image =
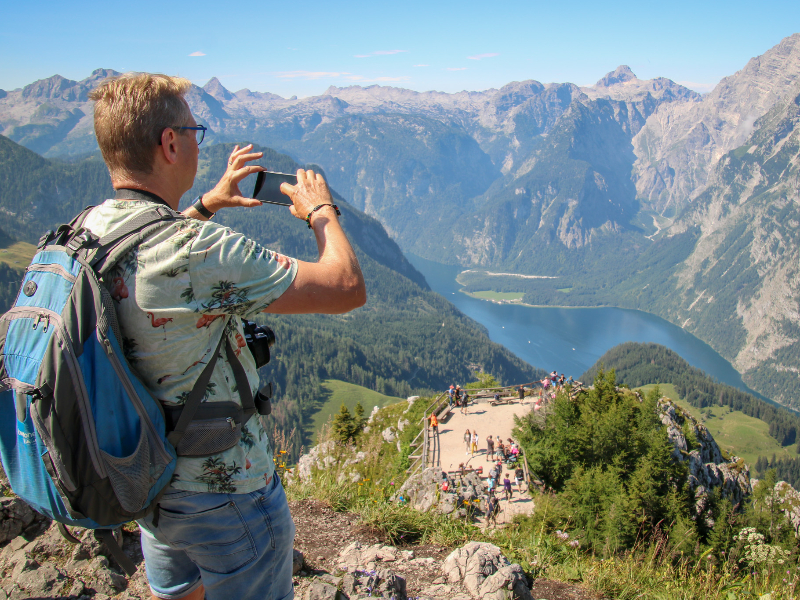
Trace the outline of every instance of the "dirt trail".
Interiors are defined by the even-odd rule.
[[[512,434],[515,416],[523,416],[532,410],[534,403],[532,398],[526,398],[524,403],[515,402],[507,405],[493,406],[487,401],[480,401],[469,406],[467,415],[461,414],[460,409],[455,409],[447,421],[439,425],[439,436],[441,448],[441,467],[447,471],[456,471],[462,462],[469,468],[484,467],[484,478],[488,478],[488,472],[492,463],[488,461],[486,450],[486,437],[491,434],[494,440],[499,435],[505,442]],[[510,522],[515,514],[530,514],[534,509],[533,499],[527,495],[524,484],[522,494],[518,493],[516,483],[513,487],[514,493],[510,502],[504,500],[504,494],[497,495],[501,500],[501,511],[497,520],[499,524]],[[477,432],[479,436],[478,451],[474,456],[465,452],[466,446],[463,438],[466,429]],[[513,470],[509,478],[514,481]],[[508,472],[504,467],[504,474]]]

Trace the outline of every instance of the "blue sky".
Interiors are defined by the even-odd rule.
[[[791,34],[800,31],[800,2],[780,0],[709,2],[546,2],[392,2],[280,2],[240,3],[199,0],[191,2],[118,1],[28,2],[4,0],[0,20],[0,89],[10,90],[55,74],[79,80],[101,67],[124,71],[152,71],[184,76],[201,86],[215,75],[231,91],[247,88],[288,97],[318,95],[331,85],[390,85],[422,91],[435,90],[450,92],[496,88],[516,79],[591,84],[621,64],[628,64],[641,79],[664,76],[703,92]]]

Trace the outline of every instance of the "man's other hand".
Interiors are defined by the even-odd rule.
[[[261,202],[255,199],[243,197],[238,184],[248,175],[267,170],[263,167],[256,165],[247,165],[247,162],[261,158],[263,154],[262,152],[249,153],[253,146],[251,144],[241,148],[237,144],[229,158],[227,170],[215,187],[209,192],[203,195],[203,204],[209,211],[214,212],[227,207],[252,207],[261,206]]]
[[[317,206],[323,204],[334,204],[329,188],[321,174],[316,174],[311,170],[298,169],[297,174],[298,183],[294,186],[285,182],[281,184],[280,190],[292,200],[293,206],[289,208],[292,215],[302,220],[306,220],[310,212]]]

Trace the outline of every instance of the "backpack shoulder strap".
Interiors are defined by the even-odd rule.
[[[168,435],[168,440],[176,449],[195,415],[204,397],[206,388],[209,382],[221,348],[224,341],[226,348],[226,356],[233,371],[243,410],[243,424],[247,421],[256,411],[253,397],[246,374],[232,347],[225,327],[223,327],[223,333],[211,357],[201,373],[184,403],[183,408],[173,430]]]
[[[184,218],[181,214],[161,205],[143,212],[131,219],[93,243],[86,254],[86,258],[94,270],[101,276],[113,267],[118,260],[156,231],[172,222]]]

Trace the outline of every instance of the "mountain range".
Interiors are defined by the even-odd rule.
[[[285,153],[300,162],[321,164],[333,186],[358,209],[378,219],[403,251],[471,268],[467,286],[524,290],[526,302],[540,304],[628,306],[656,313],[698,335],[733,363],[749,386],[784,404],[800,405],[800,311],[797,300],[795,214],[798,201],[795,101],[800,83],[800,34],[793,34],[725,79],[704,96],[668,79],[641,80],[622,65],[588,88],[569,83],[513,82],[499,89],[451,94],[375,86],[332,87],[319,96],[299,99],[246,90],[230,92],[216,79],[192,88],[187,99],[199,121],[211,127],[210,143],[253,141]],[[72,160],[95,152],[88,92],[114,71],[99,69],[80,82],[55,76],[12,91],[0,91],[0,133],[46,157]],[[557,278],[552,280],[480,278],[481,268]]]

